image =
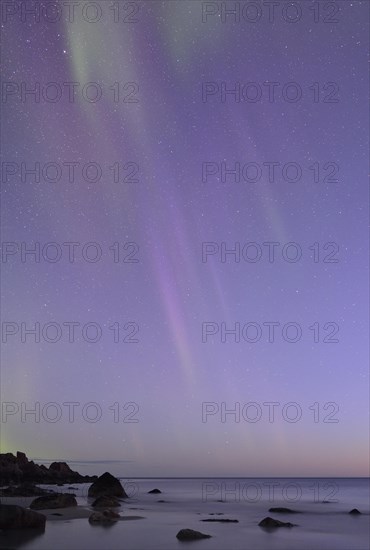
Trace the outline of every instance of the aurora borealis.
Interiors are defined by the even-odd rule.
[[[127,476],[368,476],[369,383],[368,378],[368,215],[367,64],[369,3],[365,1],[301,2],[261,2],[203,2],[195,0],[120,2],[2,2],[2,366],[1,370],[2,452],[21,450],[31,457],[76,460],[124,460],[120,471]],[[212,414],[204,418],[204,402]],[[235,416],[221,413],[234,408]]]

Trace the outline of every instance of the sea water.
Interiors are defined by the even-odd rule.
[[[296,478],[252,478],[172,479],[157,478],[133,479],[119,478],[130,498],[124,501],[119,511],[122,516],[142,516],[146,519],[117,522],[108,527],[90,525],[87,518],[81,519],[47,521],[45,532],[34,536],[28,533],[21,538],[18,533],[0,535],[0,548],[19,548],[39,550],[180,550],[185,548],[210,550],[370,550],[369,522],[370,516],[369,478],[334,478],[330,479]],[[177,540],[176,533],[185,527],[210,534],[212,538],[186,543]],[[92,500],[87,497],[88,484],[75,484],[73,489],[49,486],[55,490],[76,493],[79,506],[91,506]],[[266,516],[296,524],[290,528],[283,527],[268,531],[257,525]],[[284,507],[303,512],[299,514],[280,514],[268,511],[270,507]],[[237,519],[238,523],[201,522],[207,518],[219,519],[223,518]],[[351,515],[347,512],[354,508],[360,509],[362,515]],[[154,488],[160,489],[162,494],[147,494]]]

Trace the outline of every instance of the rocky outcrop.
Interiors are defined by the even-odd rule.
[[[73,507],[77,506],[77,502],[74,495],[68,494],[58,493],[53,495],[41,496],[37,498],[30,504],[30,508],[34,510],[40,510],[62,508]]]
[[[270,517],[265,517],[258,525],[261,527],[267,528],[286,527],[292,527],[295,525],[293,524],[288,522],[284,522],[274,519]]]
[[[24,452],[17,452],[16,456],[11,453],[6,453],[0,454],[0,484],[3,485],[30,483],[48,483],[52,484],[75,483],[82,483],[96,480],[97,476],[83,476],[76,472],[70,469],[68,465],[64,462],[54,462],[48,468],[43,465],[38,465],[28,459]]]
[[[0,504],[0,529],[37,529],[44,530],[45,527],[46,517],[42,514],[24,508],[20,506]]]
[[[205,539],[211,538],[211,535],[206,534],[190,529],[182,529],[177,533],[176,538],[179,540],[187,541]]]
[[[39,496],[54,493],[54,491],[48,490],[43,489],[31,483],[26,482],[16,486],[12,485],[4,489],[0,490],[0,496],[21,496],[25,497],[32,496]]]
[[[95,480],[89,488],[88,493],[88,497],[111,496],[123,498],[128,498],[119,480],[106,471],[96,480]]]
[[[92,503],[92,507],[99,508],[103,508],[120,507],[121,505],[119,501],[116,497],[102,496],[100,496]]]

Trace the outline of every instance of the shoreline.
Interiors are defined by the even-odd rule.
[[[319,548],[323,550],[346,550],[350,549],[363,550],[368,542],[368,523],[370,511],[364,497],[368,496],[367,482],[350,484],[350,490],[340,487],[337,503],[315,502],[312,492],[304,492],[304,497],[295,502],[288,502],[277,499],[270,501],[269,493],[254,503],[236,499],[234,493],[224,500],[220,500],[218,492],[203,501],[201,484],[196,480],[174,482],[168,478],[160,483],[149,481],[140,483],[139,491],[127,500],[120,501],[121,506],[111,509],[121,516],[110,522],[95,523],[88,520],[91,514],[103,510],[92,506],[94,497],[87,497],[88,486],[75,485],[77,505],[36,511],[46,517],[45,531],[0,531],[0,548],[16,548],[25,544],[32,550],[64,550],[68,548],[83,550],[120,550],[124,540],[126,550],[173,550],[184,546],[176,534],[188,531],[208,535],[212,538],[192,543],[207,550],[223,550],[228,547],[237,550],[245,550],[245,544],[256,550],[290,550]],[[1,498],[1,503],[29,506],[34,497],[6,496]],[[361,511],[361,515],[350,515],[350,510],[356,507]],[[63,487],[47,484],[52,490],[63,491]],[[284,526],[275,528],[271,521],[283,522]],[[158,488],[162,494],[152,494],[153,488]],[[135,523],[140,519],[145,519],[144,523]],[[307,487],[311,487],[311,482],[307,482]]]
[[[58,521],[78,519],[88,519],[92,513],[98,510],[88,505],[78,505],[70,507],[37,510],[37,512],[45,516],[47,522],[52,521]],[[12,505],[17,505],[29,509],[29,505],[33,501],[35,497],[8,496],[6,497],[0,497],[1,504]],[[116,520],[118,521],[124,521],[142,519],[147,519],[143,516],[129,515],[123,515]],[[122,513],[124,509],[122,509],[117,513]]]

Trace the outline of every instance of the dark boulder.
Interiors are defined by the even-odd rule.
[[[73,507],[77,506],[77,502],[74,495],[65,493],[59,493],[51,495],[37,497],[30,505],[30,508],[36,510],[51,509],[62,508]]]
[[[288,522],[284,522],[274,519],[270,517],[267,517],[260,521],[258,525],[261,527],[267,528],[284,527],[292,527],[295,525],[293,524]]]
[[[102,496],[100,496],[92,503],[92,507],[101,508],[120,507],[121,505],[119,501],[116,497]]]
[[[128,498],[119,480],[106,471],[95,481],[91,485],[88,490],[88,496],[91,497],[108,496],[112,496],[124,498]]]
[[[148,494],[160,494],[162,493],[159,489],[155,488],[155,489],[148,491]]]
[[[93,512],[89,517],[89,522],[93,524],[110,524],[116,521],[120,518],[119,514],[111,510],[105,510],[101,512]]]
[[[46,518],[43,514],[38,513],[16,505],[10,505],[0,504],[0,529],[40,529],[44,530],[45,526]]]
[[[176,537],[178,540],[187,541],[205,539],[211,538],[211,535],[206,534],[190,529],[182,529],[177,533]]]
[[[352,509],[349,513],[349,514],[354,515],[361,515],[361,512],[356,508]]]

